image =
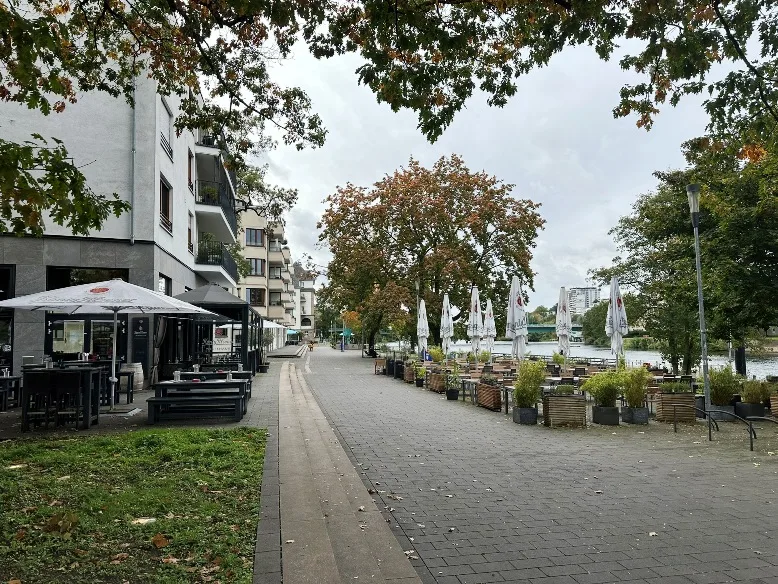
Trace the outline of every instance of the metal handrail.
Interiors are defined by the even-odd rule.
[[[753,451],[753,440],[758,438],[752,424],[747,420],[731,412],[724,410],[713,409],[709,410],[702,409],[695,406],[688,406],[680,404],[674,404],[673,407],[674,430],[677,434],[677,407],[691,408],[697,411],[702,412],[708,421],[709,441],[712,441],[711,422],[715,424],[717,432],[719,430],[717,422],[711,418],[709,414],[712,412],[717,412],[729,415],[738,420],[742,421],[747,427],[749,432],[750,450]]]

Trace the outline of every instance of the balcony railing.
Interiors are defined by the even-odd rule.
[[[213,206],[220,206],[233,233],[237,234],[237,225],[234,200],[227,186],[225,181],[215,181],[197,180],[197,191],[195,197],[196,203]]]
[[[197,254],[195,264],[221,266],[232,278],[236,283],[238,280],[238,271],[236,262],[229,253],[223,243],[216,241],[198,242]]]

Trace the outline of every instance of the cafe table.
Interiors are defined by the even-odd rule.
[[[251,400],[252,380],[252,376],[250,371],[225,371],[193,372],[185,372],[181,371],[180,376],[182,381],[187,381],[197,379],[201,382],[215,380],[226,380],[228,373],[231,373],[232,379],[235,380],[243,380],[248,382],[246,389],[246,398]]]
[[[228,395],[236,391],[242,399],[243,413],[246,413],[247,390],[249,386],[250,380],[242,379],[234,379],[230,380],[222,379],[212,379],[214,380],[196,381],[192,380],[170,381],[165,381],[154,384],[155,397],[159,398],[174,397],[180,398],[180,403],[185,404],[187,397],[197,397],[201,390],[207,390],[214,391]]]

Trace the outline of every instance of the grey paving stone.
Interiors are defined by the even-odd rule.
[[[653,422],[647,427],[592,428],[576,430],[519,427],[504,415],[461,403],[449,403],[439,395],[372,372],[372,362],[353,353],[334,351],[321,347],[312,354],[306,379],[353,462],[358,462],[364,486],[387,491],[375,496],[379,507],[390,506],[395,535],[402,543],[412,536],[421,562],[437,584],[462,583],[435,568],[457,566],[509,562],[513,570],[496,572],[505,581],[539,581],[569,583],[582,574],[562,573],[552,577],[541,569],[568,566],[562,570],[588,570],[591,582],[620,581],[691,584],[696,577],[767,580],[778,576],[763,565],[750,563],[756,549],[764,553],[757,557],[773,570],[778,563],[778,552],[764,542],[778,540],[778,533],[764,519],[765,481],[771,481],[778,466],[778,459],[754,452],[753,460],[741,436],[732,432],[709,444],[705,429],[696,427],[674,435],[671,427]]]

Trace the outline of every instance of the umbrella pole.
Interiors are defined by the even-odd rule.
[[[113,343],[112,352],[112,361],[110,383],[108,404],[109,402],[109,411],[114,409],[115,384],[117,380],[116,375],[116,361],[117,339],[117,325],[118,311],[114,311],[113,334],[112,345]]]

